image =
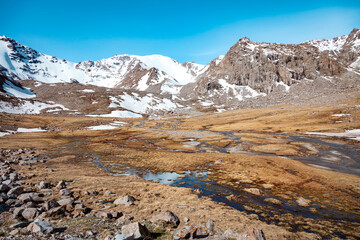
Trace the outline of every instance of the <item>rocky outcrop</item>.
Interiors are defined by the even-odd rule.
[[[260,94],[268,94],[280,85],[284,86],[286,90],[290,86],[305,80],[314,80],[318,78],[340,78],[345,73],[349,71],[358,70],[360,66],[360,30],[354,29],[349,35],[329,40],[310,41],[299,44],[258,43],[252,41],[246,37],[239,40],[228,52],[222,59],[216,59],[209,64],[209,68],[197,78],[195,93],[196,96],[205,97],[212,97],[218,93],[231,97],[237,96],[240,101],[239,94],[243,94],[242,98],[252,94],[240,92],[241,89],[253,90]],[[188,92],[182,94],[188,94]]]

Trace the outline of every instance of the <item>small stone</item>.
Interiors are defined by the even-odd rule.
[[[56,184],[56,189],[58,189],[58,190],[66,188],[66,185],[64,181],[59,181],[57,185]]]
[[[32,192],[30,193],[25,193],[21,194],[16,198],[18,199],[24,203],[34,201],[39,201],[43,195],[38,193]]]
[[[283,203],[279,200],[274,198],[267,198],[263,201],[270,203],[278,205],[281,205]]]
[[[252,194],[260,196],[258,195],[261,195],[261,193],[259,189],[257,188],[244,188],[244,192],[245,191]]]
[[[6,192],[10,190],[9,186],[6,184],[0,184],[0,192]]]
[[[214,221],[210,219],[209,221],[208,219],[208,223],[207,221],[206,226],[209,231],[209,232],[213,232],[214,228]]]
[[[51,186],[50,182],[47,182],[44,181],[40,182],[40,183],[38,187],[40,189],[47,189],[51,187]]]
[[[50,222],[38,219],[36,219],[36,220],[28,225],[27,230],[34,233],[39,233],[39,232],[47,234],[51,233],[54,230],[50,223]]]
[[[134,240],[135,238],[134,234],[132,233],[130,234],[116,234],[114,240]]]
[[[18,180],[18,174],[16,173],[12,173],[9,175],[9,179],[12,181],[14,181]]]
[[[72,196],[72,191],[69,189],[61,189],[60,191],[60,195],[63,196]]]
[[[61,216],[65,214],[66,208],[65,206],[60,206],[52,208],[46,212],[46,215],[49,216],[53,217],[54,216]]]
[[[17,197],[18,195],[22,194],[24,190],[23,187],[19,186],[18,186],[16,187],[15,187],[9,190],[7,194],[9,197],[12,196],[12,195]]]
[[[110,190],[106,191],[104,193],[105,196],[109,196],[113,194]]]
[[[29,222],[22,221],[17,223],[16,223],[10,226],[10,228],[23,228],[28,226],[29,224]]]
[[[151,218],[150,221],[153,222],[159,221],[163,221],[170,225],[174,227],[177,227],[179,225],[180,221],[178,217],[173,213],[169,211],[165,211],[167,212],[163,212]]]
[[[114,202],[114,204],[118,205],[120,204],[124,205],[129,206],[134,204],[135,198],[131,196],[127,196],[129,195],[125,196],[122,198],[116,199]]]
[[[184,218],[184,222],[187,223],[190,221],[189,218],[185,217]]]
[[[11,231],[10,230],[9,235],[13,235],[12,236],[16,235],[21,231],[19,229],[15,229]]]
[[[311,201],[302,197],[301,197],[296,200],[296,201],[298,205],[304,207],[308,207],[310,205]]]
[[[74,199],[69,197],[61,199],[58,201],[56,202],[61,206],[68,205],[72,206],[74,202]]]
[[[106,212],[97,212],[95,215],[95,216],[100,218],[111,219],[112,217],[112,215],[110,213]]]
[[[122,234],[132,234],[134,235],[134,239],[146,238],[151,236],[147,228],[139,223],[140,222],[136,222],[123,226],[122,227]]]
[[[53,208],[60,206],[61,205],[57,202],[56,201],[55,199],[50,199],[46,201],[43,205],[43,206],[45,209],[47,211]]]
[[[21,214],[24,219],[29,220],[35,219],[38,214],[38,210],[35,208],[27,208],[21,213],[23,214]]]

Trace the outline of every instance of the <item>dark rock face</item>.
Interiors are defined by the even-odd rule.
[[[219,80],[222,79],[235,87],[239,86],[248,86],[261,93],[267,94],[271,92],[280,84],[284,84],[290,86],[304,80],[312,80],[322,77],[338,77],[347,72],[349,67],[356,68],[360,65],[355,63],[360,55],[360,30],[354,29],[349,35],[329,40],[310,41],[299,44],[255,43],[246,38],[240,39],[228,52],[222,60],[216,59],[211,63],[207,71],[200,75],[197,79],[196,93],[201,96],[208,95],[213,92],[224,88],[224,84],[219,84]]]

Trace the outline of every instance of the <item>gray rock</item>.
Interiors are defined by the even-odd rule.
[[[298,205],[304,207],[308,207],[310,205],[311,201],[302,197],[301,197],[296,200],[296,201]]]
[[[109,196],[113,194],[110,190],[106,191],[104,193],[105,196]]]
[[[22,228],[27,227],[30,223],[25,221],[21,221],[21,222],[16,223],[10,226],[10,228]]]
[[[110,213],[106,212],[98,211],[100,212],[96,212],[95,216],[100,218],[111,219],[112,217],[112,215]]]
[[[65,196],[72,196],[72,191],[69,189],[61,189],[60,191],[60,195]]]
[[[68,205],[72,206],[74,202],[74,199],[69,197],[61,199],[58,201],[56,202],[61,206]]]
[[[18,186],[16,187],[15,187],[9,190],[7,194],[10,198],[11,195],[11,197],[15,196],[16,197],[21,194],[22,194],[24,189],[22,188],[24,187]]]
[[[163,221],[170,225],[174,227],[177,227],[179,225],[180,221],[178,217],[173,213],[169,211],[165,211],[167,212],[163,212],[155,216],[150,219],[151,222]]]
[[[122,198],[116,199],[114,202],[114,204],[118,205],[120,204],[124,205],[129,206],[134,204],[135,198],[131,196],[127,196],[129,195],[125,196]]]
[[[60,206],[60,204],[54,199],[49,199],[51,200],[47,200],[43,205],[44,209],[47,211],[53,208]]]
[[[41,233],[39,232],[46,234],[50,234],[55,229],[51,226],[50,222],[38,219],[36,219],[36,220],[29,225],[28,224],[27,230],[34,233]]]
[[[13,216],[16,218],[18,218],[22,217],[22,214],[25,208],[23,207],[17,207],[19,208],[15,208],[13,212]]]
[[[12,181],[14,181],[18,180],[18,174],[16,173],[12,173],[9,175],[9,179]]]
[[[38,201],[40,200],[42,195],[38,193],[34,192],[30,192],[32,193],[25,193],[21,194],[16,198],[19,200],[23,202],[24,203],[32,201]]]
[[[135,238],[134,234],[132,233],[130,234],[116,234],[114,240],[134,240]]]
[[[134,235],[134,239],[146,238],[151,236],[147,228],[139,223],[140,222],[136,222],[123,226],[122,227],[122,234],[132,234]]]
[[[214,228],[214,224],[213,220],[209,219],[211,220],[208,220],[207,224],[206,222],[206,226],[209,231],[209,232],[213,232]]]
[[[51,186],[50,182],[47,182],[44,181],[40,182],[40,184],[38,186],[39,189],[47,189],[51,187]]]
[[[0,192],[5,192],[9,191],[10,188],[9,187],[7,184],[0,184]]]
[[[27,208],[23,210],[22,214],[21,214],[23,218],[27,220],[31,220],[35,219],[38,215],[39,214],[37,209],[35,208]]]
[[[65,206],[60,206],[52,208],[46,212],[46,215],[49,216],[53,217],[54,216],[61,216],[65,214]]]
[[[59,181],[57,185],[56,184],[56,188],[60,190],[61,189],[67,188],[66,187],[65,181]]]

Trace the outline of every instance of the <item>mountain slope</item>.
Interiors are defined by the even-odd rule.
[[[23,45],[10,38],[4,36],[0,38],[0,65],[8,70],[8,74],[19,80],[26,79],[41,81],[46,83],[73,82],[113,88],[114,87],[139,90],[160,93],[177,93],[180,87],[190,82],[193,82],[205,67],[203,65],[192,63],[181,64],[171,58],[159,55],[140,56],[132,55],[116,55],[110,58],[97,61],[88,61],[77,63],[70,62],[37,52],[37,51]]]
[[[280,86],[285,91],[289,91],[290,87],[304,81],[313,81],[320,78],[326,79],[330,81],[334,79],[341,79],[343,75],[352,72],[358,75],[360,59],[359,60],[360,52],[359,46],[360,40],[360,30],[354,29],[349,35],[329,40],[310,41],[299,44],[258,43],[245,38],[240,39],[234,46],[232,46],[223,59],[215,59],[204,73],[198,76],[194,92],[190,93],[188,87],[184,87],[181,94],[183,96],[192,96],[196,98],[221,98],[220,102],[234,100],[243,100],[246,96],[250,97],[269,94]]]

